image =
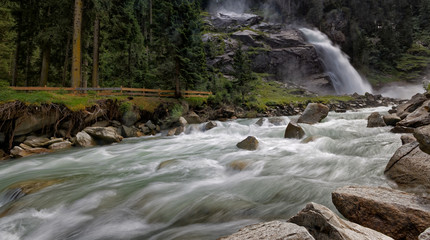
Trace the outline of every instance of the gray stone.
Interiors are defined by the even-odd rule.
[[[425,232],[424,230],[424,232],[420,234],[418,239],[421,240],[430,240],[430,228],[427,228]]]
[[[293,138],[300,139],[304,137],[305,133],[301,127],[297,124],[290,122],[287,127],[284,136],[284,138]]]
[[[123,137],[118,134],[115,128],[111,127],[105,127],[107,128],[99,127],[88,127],[84,129],[85,132],[92,136],[93,139],[100,144],[109,144],[122,141]]]
[[[385,122],[384,121],[383,117],[377,112],[373,112],[368,118],[368,122],[367,126],[368,128],[383,127],[387,126]]]
[[[265,120],[264,118],[260,118],[255,124],[259,126],[262,126],[264,124]]]
[[[407,102],[398,106],[397,109],[397,116],[398,116],[402,119],[404,119],[406,116],[414,111],[424,103],[427,99],[425,96],[425,95],[419,93],[415,95]]]
[[[132,126],[141,119],[140,113],[139,113],[138,109],[134,109],[134,108],[128,111],[123,114],[122,119],[123,125],[128,126],[126,127],[130,127]]]
[[[430,154],[430,125],[426,125],[428,126],[425,126],[415,129],[414,133],[414,137],[416,138],[419,143],[419,146],[421,150],[428,154]]]
[[[153,124],[150,120],[146,122],[145,125],[151,130],[156,130],[156,126],[157,125]]]
[[[314,238],[318,240],[393,240],[389,237],[376,231],[342,219],[326,207],[315,203],[309,203],[304,209],[295,216],[288,220],[288,221],[296,224],[305,227]]]
[[[414,142],[418,141],[417,140],[412,134],[405,134],[401,136],[402,145],[404,145]]]
[[[429,109],[430,111],[429,103],[430,105],[430,100],[429,100],[425,102],[424,102],[422,106],[418,107],[415,111],[407,115],[404,119],[397,123],[398,126],[409,127],[415,128],[418,127],[424,126],[430,124],[430,116]]]
[[[305,228],[292,223],[277,221],[273,221],[271,222],[266,222],[253,225],[247,226],[239,230],[238,232],[227,237],[220,238],[220,240],[242,240],[246,239],[251,240],[263,240],[261,239],[270,240],[315,240]]]
[[[378,187],[350,186],[337,189],[332,195],[333,203],[342,215],[350,220],[381,232],[395,239],[416,240],[420,234],[430,226],[430,199],[421,197],[417,195],[387,188]]]
[[[396,126],[397,123],[401,121],[400,117],[399,117],[395,114],[385,114],[384,116],[383,114],[383,119],[386,125],[391,126]]]
[[[208,122],[205,126],[205,130],[207,131],[212,129],[216,127],[217,127],[217,123],[212,121]]]
[[[46,137],[28,136],[24,142],[24,144],[25,144],[32,147],[40,147],[45,146],[45,143],[49,141],[50,141],[50,139]]]
[[[94,140],[89,134],[84,131],[77,133],[76,137],[76,141],[79,146],[84,147],[92,147],[97,145],[97,144]]]
[[[56,150],[58,150],[67,149],[72,147],[72,143],[69,141],[64,141],[62,142],[58,142],[53,144],[49,146],[49,149]]]
[[[384,172],[387,177],[397,183],[398,186],[405,189],[422,188],[426,191],[430,193],[430,155],[422,151],[418,146],[419,145],[416,141],[408,144],[401,146],[395,153],[388,163],[386,167]]]
[[[125,138],[137,137],[139,136],[138,132],[140,131],[134,127],[128,127],[124,125],[123,126],[122,125],[120,129],[119,127],[121,134],[121,136]]]
[[[238,143],[236,146],[241,149],[253,151],[253,150],[257,150],[258,148],[259,143],[257,139],[256,138],[252,136],[248,136],[246,139]]]
[[[198,124],[202,123],[202,121],[198,115],[194,112],[191,112],[184,117],[189,124]]]
[[[302,115],[298,119],[297,123],[300,123],[313,124],[321,122],[327,116],[329,112],[329,108],[326,106],[322,104],[316,103],[309,103]]]
[[[186,126],[188,124],[187,120],[183,117],[181,116],[178,121],[181,126]]]
[[[110,123],[109,121],[97,121],[97,122],[90,126],[93,127],[107,127],[111,124]]]
[[[276,118],[270,118],[268,119],[269,123],[274,124],[272,125],[278,126],[285,125],[286,123],[284,119],[283,118],[279,118],[275,117]]]

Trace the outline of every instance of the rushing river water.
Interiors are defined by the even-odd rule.
[[[254,124],[258,119],[249,119],[218,123],[218,127],[205,132],[200,131],[201,126],[191,126],[187,133],[176,137],[163,137],[159,136],[130,139],[115,145],[85,149],[73,149],[68,151],[0,163],[0,192],[0,213],[9,209],[5,217],[0,218],[0,239],[56,240],[61,239],[161,239],[213,239],[233,233],[243,226],[262,221],[290,218],[311,201],[323,204],[335,210],[331,202],[331,192],[336,188],[347,185],[387,185],[383,172],[388,161],[400,144],[399,135],[389,133],[389,128],[366,128],[366,118],[373,111],[385,112],[389,108],[379,108],[343,113],[332,113],[320,124],[303,126],[308,136],[317,136],[316,140],[304,144],[299,140],[282,138],[289,118],[284,116],[285,125],[275,127],[267,122],[261,127]],[[36,193],[31,194],[8,204],[4,189],[19,181],[56,179],[61,181]],[[240,150],[234,145],[250,135],[259,138],[260,144],[258,151]],[[229,166],[236,160],[249,165],[242,171],[234,170]]]

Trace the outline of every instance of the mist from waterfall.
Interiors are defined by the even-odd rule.
[[[372,88],[368,82],[364,80],[350,63],[347,55],[343,53],[339,47],[334,45],[330,39],[326,35],[319,31],[305,28],[298,29],[304,34],[306,39],[310,44],[314,45],[322,62],[326,72],[329,76],[336,93],[340,95],[357,93],[359,94],[363,94],[367,92],[372,93]]]

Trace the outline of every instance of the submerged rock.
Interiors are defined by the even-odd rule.
[[[430,226],[430,199],[420,197],[416,195],[388,188],[378,187],[349,186],[338,189],[332,194],[333,203],[343,216],[350,220],[381,232],[396,239],[417,239],[420,234]]]
[[[422,151],[418,146],[418,142],[413,142],[408,144],[401,146],[395,153],[388,163],[386,167],[384,172],[387,177],[397,183],[398,186],[402,188],[423,188],[430,193],[430,155]]]
[[[264,124],[265,120],[265,118],[260,118],[255,124],[259,126],[262,126]]]
[[[368,128],[383,127],[387,126],[382,116],[377,112],[373,112],[368,118],[368,122],[367,126]]]
[[[302,115],[298,119],[297,123],[300,123],[313,124],[321,122],[324,118],[326,118],[329,112],[329,108],[326,106],[322,104],[318,103],[309,103]]]
[[[239,230],[238,232],[227,237],[220,238],[220,240],[242,240],[246,239],[251,240],[258,240],[263,239],[272,240],[270,239],[277,240],[315,240],[305,228],[292,223],[277,221],[271,221],[273,222],[268,222],[247,226]]]
[[[304,209],[295,216],[289,219],[288,221],[296,224],[305,227],[314,238],[318,240],[393,240],[389,237],[376,231],[342,219],[326,207],[315,203],[309,203]]]
[[[207,131],[212,129],[216,127],[217,127],[217,123],[212,121],[208,122],[205,126],[205,130]]]
[[[174,159],[173,160],[169,160],[161,162],[158,166],[157,169],[158,170],[171,166],[176,165],[178,162],[178,160]]]
[[[228,168],[229,167],[234,170],[239,171],[241,171],[245,169],[252,163],[251,161],[241,160],[235,160],[228,164]]]
[[[290,122],[287,127],[284,134],[284,138],[293,138],[300,139],[304,137],[305,133],[301,127],[298,124]]]
[[[241,149],[253,151],[253,150],[257,150],[259,144],[258,140],[254,137],[252,136],[248,136],[246,139],[238,143],[236,146]]]

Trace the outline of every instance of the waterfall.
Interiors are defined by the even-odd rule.
[[[344,94],[351,94],[355,93],[363,94],[367,92],[371,93],[372,89],[369,83],[363,79],[350,63],[347,55],[342,52],[338,46],[335,46],[327,36],[318,30],[313,30],[305,28],[301,28],[300,31],[304,34],[307,41],[313,45],[314,45],[326,71],[330,78],[333,86],[337,94],[341,95]]]

